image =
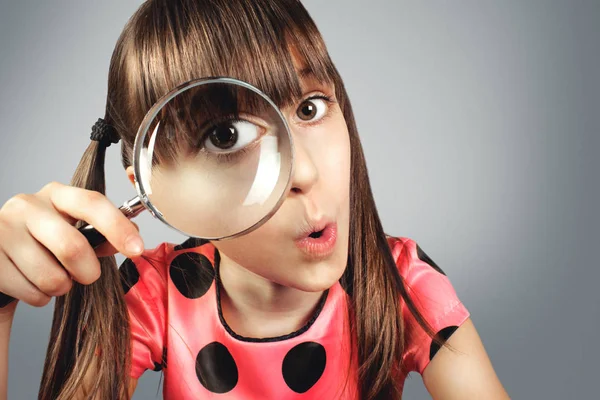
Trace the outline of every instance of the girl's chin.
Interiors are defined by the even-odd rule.
[[[296,275],[293,280],[287,282],[287,286],[306,292],[320,292],[329,289],[337,283],[343,274],[343,269],[337,273],[331,273],[307,274],[303,276],[299,274]]]
[[[328,284],[317,285],[313,282],[307,282],[306,285],[299,284],[295,284],[293,287],[298,290],[309,293],[313,293],[322,292],[326,290],[331,288],[338,281],[335,281]]]

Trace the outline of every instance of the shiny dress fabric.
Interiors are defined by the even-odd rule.
[[[153,249],[147,250],[139,257],[125,260],[120,269],[131,322],[133,354],[131,376],[138,378],[147,370],[162,371],[164,375],[163,394],[165,399],[357,399],[356,372],[356,352],[351,352],[347,309],[348,295],[338,282],[324,293],[316,313],[304,327],[297,331],[281,337],[256,339],[239,336],[228,327],[220,312],[218,268],[220,257],[217,249],[208,241],[193,248],[189,240],[179,245],[165,242]],[[459,299],[450,281],[443,271],[421,248],[414,240],[404,237],[387,237],[398,270],[408,289],[409,294],[436,332],[446,339],[470,316],[469,312]],[[405,370],[397,372],[397,379],[402,385],[410,370],[421,374],[439,349],[419,326],[403,301],[399,299],[404,320],[406,346],[402,359]]]

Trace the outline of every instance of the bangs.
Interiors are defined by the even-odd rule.
[[[159,110],[149,129],[152,134],[146,137],[146,145],[150,146],[151,142],[155,143],[151,147],[156,158],[152,158],[152,165],[165,164],[174,165],[169,162],[179,160],[183,156],[196,155],[202,147],[202,141],[208,137],[209,133],[222,124],[247,118],[247,114],[261,118],[265,125],[275,121],[275,125],[271,124],[270,127],[277,127],[277,122],[273,119],[275,110],[260,96],[247,88],[229,84],[213,82],[209,84],[192,87],[174,97]]]
[[[130,82],[138,89],[135,97],[144,114],[159,98],[173,88],[187,81],[198,78],[223,76],[235,78],[250,83],[265,93],[278,107],[283,108],[292,104],[302,96],[299,71],[310,75],[320,83],[330,84],[335,82],[336,70],[328,54],[323,40],[314,23],[303,5],[297,0],[270,1],[262,0],[237,1],[227,0],[158,0],[145,2],[137,12],[133,22],[134,40],[130,49],[131,61],[138,64],[128,69]]]

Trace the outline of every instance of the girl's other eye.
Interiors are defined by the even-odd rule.
[[[297,115],[302,121],[306,121],[315,122],[321,119],[326,113],[329,105],[332,101],[330,97],[322,95],[315,95],[304,100],[300,105],[297,110]]]
[[[237,151],[256,140],[259,136],[259,127],[251,122],[244,120],[229,120],[215,125],[209,129],[204,140],[204,148],[208,151],[218,153],[229,153]]]

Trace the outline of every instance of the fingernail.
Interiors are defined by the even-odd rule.
[[[142,240],[140,236],[136,235],[132,235],[126,240],[125,245],[125,247],[128,252],[135,254],[141,253],[143,251],[143,247],[144,245]]]

